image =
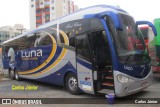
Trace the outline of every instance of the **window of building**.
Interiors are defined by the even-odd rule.
[[[41,13],[41,10],[36,10],[36,13],[39,14]]]
[[[50,11],[48,7],[47,9],[46,7],[45,12],[49,12]]]
[[[31,0],[32,3],[34,0]]]
[[[54,0],[52,0],[52,3],[54,3]]]
[[[34,7],[33,3],[31,6],[32,7]]]
[[[43,2],[40,2],[41,5],[43,5]]]
[[[39,8],[39,4],[36,4],[36,8]]]
[[[48,20],[50,20],[50,15],[46,14],[48,15],[45,15],[45,19]]]
[[[52,13],[52,18],[54,15],[54,13]]]
[[[52,7],[52,10],[54,10],[54,7]]]
[[[36,20],[40,20],[41,18],[42,17],[38,16],[37,15]]]

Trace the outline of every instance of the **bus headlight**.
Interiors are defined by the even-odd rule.
[[[134,79],[127,77],[123,75],[118,75],[117,78],[118,82],[123,83],[133,82],[134,80]]]

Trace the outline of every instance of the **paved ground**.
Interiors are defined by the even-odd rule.
[[[74,95],[69,94],[63,87],[54,85],[46,84],[38,82],[36,82],[28,80],[17,81],[8,79],[9,78],[1,78],[0,83],[0,98],[94,98],[92,97],[96,98],[103,97],[105,96],[96,96],[88,94]],[[149,87],[143,91],[134,95],[129,96],[130,98],[134,97],[135,98],[160,98],[160,76],[155,75],[157,76],[155,78],[154,76],[153,84]],[[13,91],[12,88],[13,85],[17,86],[20,85],[24,86],[31,85],[38,86],[38,90],[34,91],[30,91],[26,90],[20,91]],[[133,107],[138,106],[144,106],[141,104],[142,105],[135,104],[137,105],[119,104],[115,104],[114,106],[120,107],[121,106],[125,107],[124,106],[128,107],[129,106]],[[106,107],[106,104],[90,104],[90,105],[99,107]],[[87,104],[76,104],[76,107],[77,106],[81,107],[88,106]],[[63,104],[64,107],[73,106],[75,106],[74,104]],[[127,102],[125,101],[127,100],[118,100],[118,102],[123,103]],[[159,106],[158,104],[154,105],[152,104],[153,107],[155,106]],[[55,105],[54,106],[55,107],[59,105],[59,104]],[[47,105],[49,106],[53,106],[54,105]],[[9,107],[7,104],[6,107]],[[146,106],[150,106],[148,105],[143,105]],[[37,107],[37,105],[33,105],[35,106]],[[113,105],[108,105],[111,106]],[[128,98],[127,96],[126,98]],[[16,107],[16,105],[14,106]],[[43,106],[45,106],[44,104]],[[13,107],[12,105],[11,107]]]

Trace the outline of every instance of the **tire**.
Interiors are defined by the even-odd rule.
[[[14,80],[15,78],[15,71],[13,69],[9,69],[9,74],[10,78]]]
[[[18,82],[20,79],[20,78],[18,73],[19,72],[15,70],[15,78]]]
[[[78,86],[78,82],[76,76],[74,74],[70,73],[71,74],[68,74],[65,80],[67,80],[65,82],[66,88],[68,92],[74,95],[76,95],[80,94],[80,92]]]

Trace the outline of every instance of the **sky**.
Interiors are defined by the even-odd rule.
[[[78,6],[82,8],[84,7],[100,4],[106,4],[116,6],[118,6],[126,11],[136,19],[134,20],[145,20],[152,21],[156,18],[160,18],[159,9],[158,10],[160,3],[159,5],[159,0],[72,0],[76,3],[74,4],[80,5]]]
[[[160,18],[160,15],[158,10],[159,6],[159,0],[73,0],[75,4],[79,6],[79,8],[83,8],[94,5],[102,4],[106,4],[116,6],[118,6],[126,11],[136,19],[134,20],[145,20],[152,21],[156,18]],[[30,0],[0,0],[1,1],[0,6],[0,27],[3,26],[14,26],[14,24],[23,24],[25,28],[29,29],[30,27],[29,6],[30,8],[29,1]]]
[[[29,0],[0,0],[1,1],[0,4],[0,27],[5,26],[14,26],[14,24],[23,24],[25,28],[29,29],[30,28],[29,17]]]

